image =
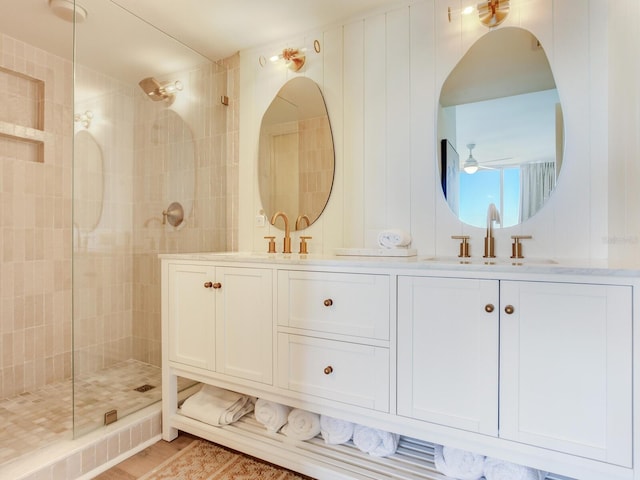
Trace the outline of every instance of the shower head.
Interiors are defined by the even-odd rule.
[[[161,83],[152,77],[147,77],[140,81],[139,85],[151,100],[155,101],[166,100],[171,102],[174,99],[176,92],[182,90],[183,87],[181,82],[177,81],[173,83]]]

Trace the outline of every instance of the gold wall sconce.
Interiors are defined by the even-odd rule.
[[[510,10],[510,0],[487,0],[477,4],[476,9],[481,23],[489,28],[492,28],[502,23],[508,15]],[[463,15],[471,14],[475,9],[471,6],[467,6],[459,12]],[[448,19],[451,23],[453,11],[450,6],[448,9]]]
[[[183,85],[180,81],[160,83],[159,81],[152,77],[147,77],[139,82],[139,85],[152,101],[156,101],[165,100],[172,104],[177,92],[183,90]]]
[[[305,63],[306,59],[306,48],[299,49],[295,48],[285,48],[281,54],[275,55],[269,59],[273,62],[284,61],[286,66],[291,70],[295,72],[300,70]]]
[[[299,71],[304,65],[306,61],[306,53],[308,50],[307,46],[302,48],[286,48],[279,54],[270,57],[271,62],[283,61],[289,69],[295,72]],[[313,49],[316,53],[320,53],[321,49],[320,41],[316,39],[313,43]],[[260,65],[264,67],[266,63],[264,56],[260,56],[258,60]]]
[[[508,15],[510,10],[510,0],[491,0],[480,3],[477,5],[480,22],[490,28],[494,27],[502,23]]]
[[[79,123],[85,128],[89,128],[91,124],[91,122],[94,116],[93,112],[90,110],[88,110],[83,113],[76,113],[74,116],[74,122]]]

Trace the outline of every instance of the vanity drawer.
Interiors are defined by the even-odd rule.
[[[278,386],[289,390],[385,412],[389,411],[389,350],[386,348],[280,333],[278,337]]]
[[[278,324],[282,326],[322,332],[385,340],[389,340],[389,318],[390,314],[389,287],[389,275],[290,271],[278,271]]]

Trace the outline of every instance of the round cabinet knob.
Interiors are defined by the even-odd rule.
[[[324,368],[324,374],[327,375],[331,374],[333,372],[333,368],[332,366],[328,366]]]
[[[504,310],[506,314],[510,314],[509,315],[513,314],[515,310],[513,306],[511,305],[507,305]]]
[[[328,307],[333,305],[333,300],[331,299],[325,299],[324,302],[324,306]]]
[[[212,285],[214,289],[220,289],[222,285],[220,284],[222,283],[217,282],[216,283],[212,283],[214,284]]]
[[[491,313],[493,312],[495,308],[493,304],[489,304],[485,305],[485,310],[487,313]]]
[[[204,288],[212,288],[213,286],[213,282],[208,281],[204,283]]]

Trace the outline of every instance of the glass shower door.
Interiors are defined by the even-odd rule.
[[[161,400],[160,281],[159,253],[225,249],[226,217],[224,213],[226,114],[219,98],[226,93],[226,69],[202,56],[110,1],[82,0],[82,6],[89,12],[85,22],[75,24],[74,88],[73,233],[73,312],[74,432],[78,436]]]

